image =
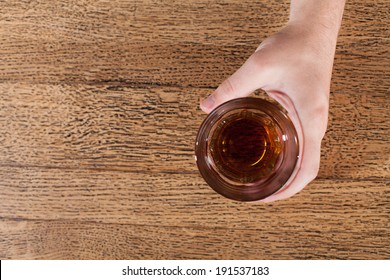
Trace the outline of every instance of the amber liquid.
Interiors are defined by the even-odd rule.
[[[233,181],[240,183],[250,183],[259,181],[264,177],[270,175],[276,167],[282,148],[282,142],[277,128],[271,125],[272,122],[263,117],[251,112],[246,111],[236,115],[230,116],[221,122],[215,130],[210,145],[210,154],[216,168],[223,175]]]

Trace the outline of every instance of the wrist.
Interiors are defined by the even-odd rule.
[[[323,57],[325,61],[333,62],[334,55],[336,47],[338,33],[341,23],[345,2],[345,0],[291,0],[291,6],[290,15],[287,27],[289,29],[304,41],[309,50],[311,49],[317,57]]]
[[[335,44],[341,23],[344,8],[345,0],[291,0],[291,4],[290,15],[288,25],[296,25],[306,32],[319,35],[323,35],[328,40],[334,41]]]

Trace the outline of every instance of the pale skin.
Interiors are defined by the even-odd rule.
[[[278,192],[262,201],[269,202],[288,198],[299,192],[317,176],[320,164],[321,142],[327,129],[330,84],[337,37],[340,26],[345,3],[345,0],[291,0],[290,17],[288,23],[282,30],[263,41],[257,49],[242,66],[233,75],[228,78],[208,97],[201,101],[200,107],[204,112],[208,113],[221,104],[232,99],[247,96],[257,89],[261,89],[278,102],[286,109],[297,131],[300,145],[300,152],[297,169],[285,186]]]

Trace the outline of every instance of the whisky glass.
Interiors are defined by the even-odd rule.
[[[258,201],[270,196],[285,186],[296,166],[299,154],[299,144],[296,130],[288,115],[277,105],[262,99],[253,97],[245,97],[231,100],[219,106],[208,115],[201,125],[196,138],[195,151],[196,162],[201,175],[211,188],[227,198],[239,201]]]

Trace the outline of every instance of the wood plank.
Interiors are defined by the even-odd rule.
[[[259,230],[242,230],[219,228],[210,229],[205,228],[139,226],[95,223],[82,223],[75,221],[44,221],[0,220],[0,259],[7,259],[389,259],[389,240],[386,235],[389,231],[383,232],[377,229],[368,229],[359,232],[344,230],[325,229],[311,230],[305,230],[304,226],[299,230],[284,228],[266,228]]]
[[[131,84],[140,86],[149,84],[206,87],[215,87],[241,65],[256,48],[261,41],[284,26],[288,17],[289,1],[259,1],[239,0],[211,2],[207,1],[86,1],[76,2],[48,1],[1,1],[0,6],[0,81],[19,81],[37,83],[102,83]],[[389,83],[389,67],[388,44],[390,19],[388,15],[389,6],[386,1],[372,1],[354,0],[347,3],[336,56],[333,86],[334,91],[355,94],[388,93]]]
[[[209,69],[216,73],[234,64],[236,68],[257,46],[261,37],[261,30],[277,30],[284,22],[279,21],[280,16],[287,20],[288,3],[278,4],[253,3],[252,7],[246,2],[233,1],[214,4],[208,1],[83,1],[78,4],[54,4],[43,1],[34,1],[30,4],[9,2],[2,5],[0,9],[5,12],[0,25],[2,63],[0,70],[2,80],[18,80],[38,82],[97,83],[111,81],[118,81],[126,83],[206,85],[211,83],[201,81],[211,74]],[[237,49],[231,45],[248,44],[245,34],[248,29],[256,33],[256,40],[249,46]],[[255,10],[272,8],[273,13],[262,15]],[[231,57],[238,51],[238,58]],[[15,48],[24,50],[23,52],[15,51]],[[244,22],[242,16],[247,17]],[[232,36],[232,30],[236,30]]]
[[[52,167],[123,170],[128,172],[181,173],[189,173],[198,174],[193,155],[194,144],[197,130],[205,116],[198,108],[198,99],[210,92],[206,89],[165,87],[143,89],[113,86],[54,85],[0,84],[0,166],[41,166]],[[389,178],[390,160],[389,132],[390,126],[390,105],[387,94],[364,95],[346,94],[331,95],[329,128],[323,143],[322,159],[319,178]]]
[[[273,229],[318,230],[332,230],[350,231],[351,234],[374,229],[390,233],[390,184],[389,180],[364,181],[344,180],[316,180],[297,195],[287,200],[270,204],[234,202],[226,199],[213,192],[198,174],[152,174],[123,172],[107,170],[79,170],[1,167],[0,172],[0,217],[12,219],[69,220],[92,221],[102,223],[121,223],[137,225],[148,225],[157,227],[170,226],[211,228],[220,227],[224,228],[269,230]]]

